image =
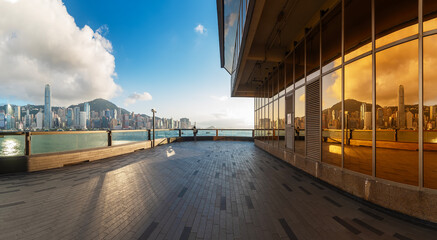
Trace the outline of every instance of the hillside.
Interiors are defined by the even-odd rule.
[[[118,106],[113,103],[109,101],[104,99],[99,98],[89,102],[91,111],[101,112],[107,109],[111,110],[116,109],[118,109]],[[77,105],[73,105],[69,106],[69,108],[80,107],[81,111],[84,111],[84,103],[81,103]],[[126,110],[122,108],[121,109],[122,114],[129,114],[129,111]]]
[[[345,108],[352,112],[356,111],[360,111],[360,108],[363,102],[358,101],[353,99],[346,99],[345,102]],[[338,102],[331,107],[332,110],[335,110],[340,111],[342,108],[341,102]],[[371,111],[371,103],[367,103],[367,111]],[[377,108],[381,106],[377,105]],[[324,112],[326,110],[325,108]]]

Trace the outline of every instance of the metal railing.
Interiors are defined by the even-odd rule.
[[[112,146],[136,142],[162,138],[181,138],[194,136],[192,129],[155,129],[155,132],[149,129],[142,130],[118,130],[84,131],[52,131],[30,132],[0,132],[0,157],[13,156],[18,156],[22,155],[29,156],[33,154],[48,153],[70,151]],[[254,138],[254,129],[198,129],[197,137],[245,137]],[[10,149],[9,152],[2,151],[3,148]]]

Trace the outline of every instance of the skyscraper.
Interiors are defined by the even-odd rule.
[[[404,129],[405,127],[405,112],[404,93],[404,86],[402,85],[399,86],[398,101],[398,115],[397,124],[399,129]]]
[[[89,127],[90,127],[90,106],[88,102],[87,102],[85,103],[84,104],[84,111],[86,114],[86,126]]]
[[[14,116],[17,122],[20,122],[21,120],[21,107],[19,106],[15,106],[14,111]]]
[[[68,108],[67,111],[67,126],[69,127],[73,126],[74,119],[73,114],[73,110],[72,108]]]
[[[51,99],[50,86],[48,83],[45,87],[45,95],[44,114],[44,128],[46,129],[50,129],[51,127],[52,122],[51,107]]]
[[[75,118],[74,125],[75,127],[79,127],[80,125],[80,107],[75,107],[74,110],[74,120]]]

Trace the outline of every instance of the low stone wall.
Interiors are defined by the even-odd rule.
[[[73,151],[31,155],[28,159],[28,171],[31,172],[50,169],[62,167],[66,165],[76,164],[82,162],[93,161],[129,153],[142,149],[146,149],[151,147],[151,141],[142,141],[140,142],[130,143],[116,146],[96,148],[83,150]]]
[[[142,141],[140,142],[130,143],[108,147],[105,147],[89,149],[73,151],[31,155],[27,161],[27,171],[31,172],[63,167],[66,165],[78,164],[79,163],[103,159],[129,153],[142,149],[147,149],[152,147],[154,141]],[[155,139],[155,146],[163,145],[178,141],[194,141],[193,137],[177,137],[172,138],[165,138]],[[206,140],[213,141],[226,140],[251,141],[253,138],[241,137],[202,137],[198,136],[196,140]]]
[[[318,161],[309,160],[286,150],[277,148],[255,139],[255,145],[278,158],[302,170],[311,175],[344,191],[367,201],[391,210],[430,222],[437,223],[437,190],[416,187],[373,177],[337,167]]]

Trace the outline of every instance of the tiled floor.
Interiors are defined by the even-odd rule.
[[[257,148],[251,142],[183,142],[158,147],[115,158],[31,174],[0,175],[0,239],[211,239],[436,239],[437,231],[408,223],[367,207],[338,193],[306,176]]]

